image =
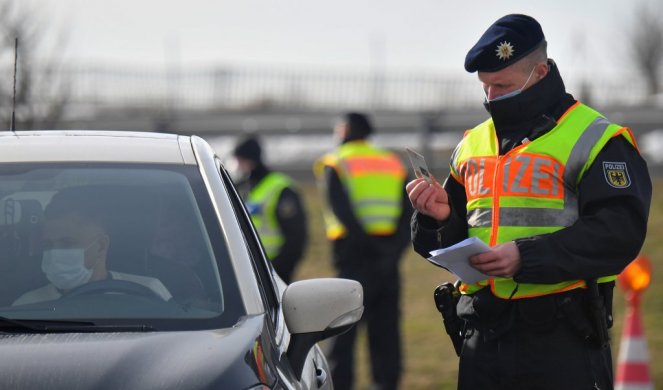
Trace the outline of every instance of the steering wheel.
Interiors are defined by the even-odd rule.
[[[141,284],[125,280],[109,279],[87,283],[76,288],[63,295],[63,298],[75,297],[76,296],[112,293],[116,293],[140,296],[163,301],[164,299],[157,293],[153,290]]]

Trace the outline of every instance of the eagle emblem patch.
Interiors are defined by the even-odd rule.
[[[604,160],[603,164],[605,179],[609,185],[615,188],[626,188],[630,186],[631,182],[628,172],[627,167],[625,162],[605,162]]]

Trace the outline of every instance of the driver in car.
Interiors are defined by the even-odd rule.
[[[149,289],[166,302],[173,297],[163,284],[155,278],[106,270],[106,262],[111,240],[104,227],[103,218],[104,207],[89,194],[71,188],[60,191],[54,196],[44,212],[44,221],[42,237],[43,253],[41,268],[50,283],[44,286],[25,293],[14,301],[13,305],[21,305],[58,299],[64,295],[86,284],[106,280],[120,280],[140,285]],[[109,284],[108,292],[112,292],[112,285]]]

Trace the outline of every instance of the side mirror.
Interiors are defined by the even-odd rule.
[[[286,324],[292,336],[287,354],[298,379],[301,379],[302,370],[309,351],[316,343],[327,338],[341,334],[348,330],[360,319],[364,309],[363,304],[363,289],[360,283],[354,280],[335,278],[322,278],[294,282],[287,287],[283,295],[282,304]]]

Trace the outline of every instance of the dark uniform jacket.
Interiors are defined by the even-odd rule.
[[[599,154],[578,185],[579,199],[579,218],[575,224],[550,234],[528,237],[515,240],[521,254],[522,266],[513,279],[519,283],[541,283],[550,284],[573,279],[587,279],[620,273],[625,266],[638,255],[645,238],[652,188],[646,163],[637,150],[623,137],[612,138]],[[518,97],[490,103],[486,105],[494,121],[502,155],[521,143],[526,138],[532,140],[552,129],[557,121],[576,101],[566,90],[555,63],[550,61],[550,71],[546,77],[521,93]],[[415,212],[411,221],[412,239],[415,250],[424,257],[429,257],[430,250],[448,246],[467,238],[466,204],[467,200],[464,187],[449,175],[444,185],[449,196],[451,215],[447,221],[441,222]],[[602,161],[626,163],[631,184],[626,188],[614,188],[608,183]]]

